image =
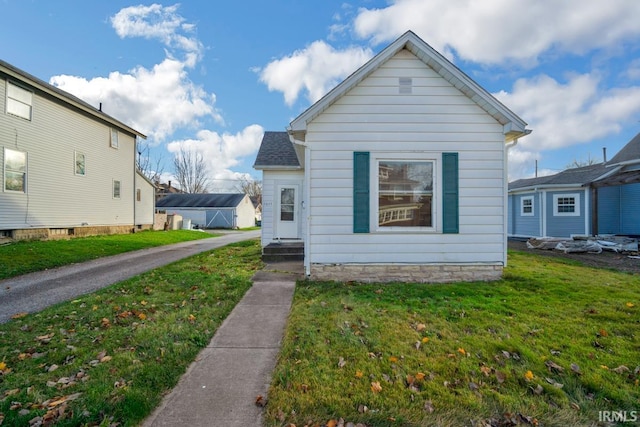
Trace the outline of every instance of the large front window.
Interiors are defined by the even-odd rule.
[[[387,161],[379,160],[378,165],[378,227],[434,227],[433,202],[433,189],[434,163],[430,161],[407,161],[393,160]]]
[[[8,149],[4,149],[4,187],[5,191],[26,192],[27,159],[27,154],[24,152]]]

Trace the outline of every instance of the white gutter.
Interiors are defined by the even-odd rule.
[[[503,186],[504,190],[503,203],[503,263],[504,267],[507,267],[507,258],[509,216],[508,213],[508,165],[508,156],[509,150],[517,145],[518,140],[517,138],[505,144],[503,167]]]

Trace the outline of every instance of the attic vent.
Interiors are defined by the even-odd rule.
[[[411,94],[412,92],[412,78],[410,77],[400,77],[399,80],[399,94]]]

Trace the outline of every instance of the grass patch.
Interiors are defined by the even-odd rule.
[[[82,262],[106,256],[153,247],[193,240],[213,237],[212,234],[188,230],[174,230],[170,231],[145,231],[132,234],[109,235],[70,239],[66,240],[32,241],[20,241],[7,245],[0,246],[0,280],[36,271],[40,271],[74,263]]]
[[[489,283],[371,285],[327,282],[299,282],[279,360],[273,376],[266,413],[266,425],[323,425],[339,419],[368,426],[475,425],[597,425],[599,411],[637,411],[640,407],[639,364],[640,340],[640,277],[597,269],[525,253],[509,252],[509,265],[501,281]]]
[[[218,327],[250,287],[252,275],[261,267],[259,241],[252,240],[238,243],[192,257],[117,284],[76,300],[54,306],[36,314],[13,320],[0,326],[0,424],[3,417],[4,425],[29,426],[31,421],[41,416],[43,424],[60,426],[137,425],[159,404],[163,396],[174,386],[201,349],[208,344]]]

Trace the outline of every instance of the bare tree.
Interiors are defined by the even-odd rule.
[[[240,182],[238,186],[238,190],[243,193],[247,194],[253,200],[260,204],[262,200],[262,182],[255,180],[251,180],[247,178],[243,178]]]
[[[181,189],[187,193],[205,193],[209,191],[209,170],[202,153],[194,149],[187,149],[182,145],[180,149],[174,156],[174,174]]]
[[[568,169],[577,168],[586,166],[590,166],[598,163],[598,161],[589,155],[587,159],[588,160],[581,160],[575,159],[564,168]]]
[[[153,182],[159,181],[160,177],[164,171],[163,157],[158,157],[152,158],[150,145],[147,143],[142,143],[137,140],[137,152],[136,165],[138,170],[150,180]]]

